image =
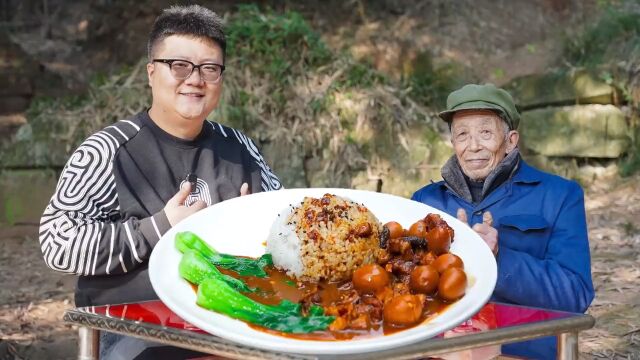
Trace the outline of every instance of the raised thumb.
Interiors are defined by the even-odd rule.
[[[491,213],[489,212],[491,211],[485,211],[483,214],[483,223],[489,226],[492,226],[493,224],[493,218]]]
[[[189,182],[184,182],[178,192],[167,202],[173,205],[183,205],[188,197],[191,191],[191,183]]]
[[[457,211],[457,219],[465,223],[466,224],[468,224],[468,220],[466,212],[463,208],[459,208]]]
[[[240,191],[240,196],[250,195],[249,194],[251,193],[249,189],[249,187],[247,183],[243,183],[241,186]]]

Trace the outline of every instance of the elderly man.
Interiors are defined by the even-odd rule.
[[[160,237],[183,218],[207,206],[247,193],[280,189],[281,185],[251,140],[239,131],[205,119],[218,105],[222,89],[226,44],[221,17],[202,6],[173,6],[163,11],[154,24],[147,43],[148,59],[147,72],[152,94],[151,107],[126,120],[119,121],[87,138],[71,156],[62,173],[56,190],[42,217],[40,229],[40,244],[47,265],[55,270],[79,275],[75,299],[78,306],[120,303],[157,299],[148,277],[148,259]],[[181,358],[195,355],[175,349],[159,349],[154,345],[138,340],[111,335],[103,337],[101,345],[101,359]]]
[[[470,224],[484,240],[496,257],[499,277],[491,300],[501,302],[575,312],[584,312],[592,301],[594,294],[590,270],[590,257],[585,216],[583,192],[577,183],[533,168],[522,159],[517,148],[519,137],[517,130],[520,117],[512,98],[507,92],[492,85],[477,85],[471,84],[451,93],[447,100],[447,110],[438,115],[450,125],[451,140],[455,153],[440,170],[444,181],[430,184],[415,192],[412,199],[443,210]],[[555,338],[546,338],[540,340],[503,346],[503,353],[537,358],[553,358],[555,354]]]

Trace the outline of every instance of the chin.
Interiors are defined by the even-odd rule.
[[[182,118],[190,120],[195,120],[199,119],[204,118],[207,116],[200,113],[194,114],[196,113],[190,113],[178,112]]]
[[[179,104],[175,109],[176,113],[182,117],[186,119],[203,119],[213,110],[208,107],[203,104]]]
[[[176,112],[182,117],[186,119],[193,120],[201,119],[206,118],[207,114],[202,111],[202,109],[193,110],[189,109],[176,109]]]
[[[490,172],[489,170],[488,172],[482,171],[465,171],[464,173],[471,179],[475,181],[482,181],[487,178],[487,177]]]

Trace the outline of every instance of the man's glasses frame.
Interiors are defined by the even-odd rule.
[[[197,65],[190,61],[182,59],[153,59],[152,62],[160,62],[169,65],[172,76],[178,80],[184,80],[190,77],[195,69],[198,69],[201,78],[206,82],[215,83],[219,82],[225,69],[225,65],[214,63],[204,63]],[[220,72],[213,72],[203,71],[201,67],[211,66],[219,68]],[[175,67],[176,63],[187,67],[184,69],[178,69]],[[184,74],[180,72],[184,70]],[[185,71],[188,69],[188,73]],[[213,79],[212,76],[216,76]]]

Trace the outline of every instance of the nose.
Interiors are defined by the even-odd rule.
[[[200,68],[194,68],[189,76],[185,79],[185,83],[191,85],[197,86],[201,85],[204,81],[203,80],[200,72]]]
[[[468,146],[469,150],[474,151],[478,151],[482,149],[480,142],[478,138],[478,135],[472,134],[469,138],[469,144]]]

